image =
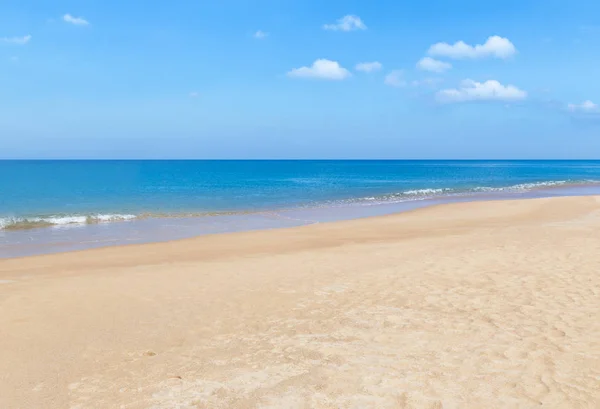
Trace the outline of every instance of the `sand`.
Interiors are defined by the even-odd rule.
[[[43,408],[274,408],[600,408],[600,197],[581,197],[449,204],[396,215],[277,230],[216,235],[173,242],[119,247],[0,261],[0,409]]]

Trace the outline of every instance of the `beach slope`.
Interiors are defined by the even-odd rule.
[[[173,242],[117,247],[0,261],[0,408],[127,408],[272,408],[301,409],[316,408],[600,408],[600,197],[573,197],[544,199],[448,204],[396,215],[276,230],[217,235]]]

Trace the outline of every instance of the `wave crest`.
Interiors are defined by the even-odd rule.
[[[45,227],[61,227],[77,225],[93,224],[110,222],[127,221],[137,218],[137,216],[129,214],[94,214],[92,215],[74,215],[56,216],[34,217],[10,217],[0,218],[0,230],[21,230]]]
[[[490,193],[520,193],[532,191],[539,189],[550,188],[554,187],[587,184],[593,183],[596,184],[600,181],[594,180],[582,180],[578,181],[560,180],[555,181],[549,181],[524,183],[507,186],[482,186],[458,188],[429,188],[405,190],[404,191],[359,199],[352,199],[347,202],[362,202],[372,204],[409,201],[430,199],[439,197],[458,196],[466,196],[475,194]]]
[[[399,202],[416,201],[448,197],[501,193],[514,194],[561,186],[572,186],[590,184],[599,184],[598,180],[559,180],[555,181],[547,181],[523,183],[507,186],[476,186],[457,188],[416,188],[370,197],[358,197],[346,199],[309,203],[300,207],[344,206],[349,204],[368,205],[386,204]],[[0,217],[0,231],[21,230],[45,227],[63,227],[114,222],[128,221],[136,219],[178,217],[198,217],[247,214],[261,212],[261,209],[241,211],[222,211],[187,213],[145,213],[137,215],[129,214],[98,214],[84,215],[80,214],[68,215],[58,215],[31,217]]]

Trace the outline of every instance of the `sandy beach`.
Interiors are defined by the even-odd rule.
[[[253,408],[291,409],[360,408],[600,408],[600,197],[567,197],[544,199],[448,204],[395,215],[275,230],[216,235],[171,242],[107,248],[0,261],[0,409],[46,408],[96,409]]]

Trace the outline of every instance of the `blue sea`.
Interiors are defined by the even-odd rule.
[[[417,161],[317,160],[295,161],[133,161],[0,161],[0,258],[118,244],[172,239],[210,233],[287,226],[381,214],[448,201],[599,193],[600,161]]]

